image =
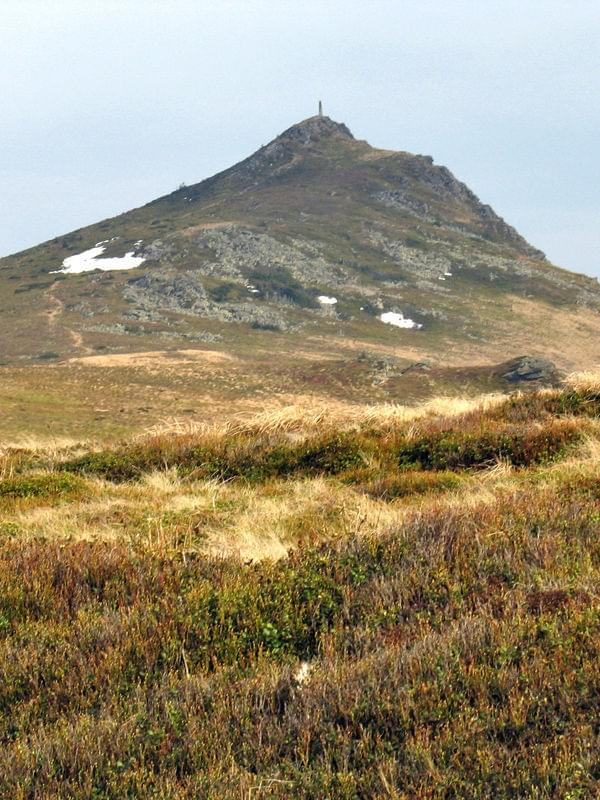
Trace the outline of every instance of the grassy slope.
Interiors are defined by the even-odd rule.
[[[0,708],[0,794],[14,798],[240,797],[357,798],[580,798],[596,796],[600,787],[598,736],[600,609],[600,448],[600,388],[596,377],[557,391],[452,404],[447,402],[412,411],[393,407],[330,410],[311,417],[286,413],[177,434],[160,433],[100,450],[5,450],[1,459],[0,502]]]
[[[163,333],[176,334],[169,347],[186,347],[184,334],[206,332],[222,336],[222,347],[233,354],[242,353],[249,336],[257,336],[247,325],[219,323],[182,315],[167,323],[132,323],[121,316],[130,309],[121,294],[127,281],[144,272],[161,268],[192,269],[214,257],[209,250],[197,249],[195,238],[205,227],[231,222],[286,243],[297,237],[319,245],[331,265],[341,263],[370,290],[384,297],[386,306],[397,305],[418,315],[420,309],[434,312],[419,335],[385,326],[360,310],[366,299],[349,289],[337,291],[341,318],[334,323],[320,315],[296,308],[297,320],[306,322],[300,336],[314,337],[314,352],[323,351],[331,338],[399,350],[412,348],[442,364],[449,362],[497,361],[529,351],[556,358],[564,368],[583,368],[595,349],[600,324],[597,312],[597,287],[590,278],[565,272],[532,257],[524,244],[488,233],[469,202],[434,193],[420,172],[434,169],[421,156],[377,150],[364,143],[334,136],[322,138],[307,150],[286,143],[280,160],[273,165],[263,151],[218,176],[175,192],[138,209],[69,234],[0,261],[0,334],[3,344],[0,360],[13,364],[19,358],[34,359],[92,353],[155,350]],[[176,255],[127,273],[69,276],[51,276],[65,258],[114,237],[105,255],[121,255],[141,238],[147,245],[158,238],[174,247]],[[397,263],[371,240],[373,233],[406,244],[425,257],[453,247],[462,253],[451,280],[424,289],[417,276]],[[424,203],[429,210],[427,219],[381,204],[375,194],[400,188],[415,202]],[[479,262],[482,255],[512,260],[518,268],[506,275]],[[89,331],[90,325],[113,326],[126,321],[127,333]],[[529,314],[522,313],[522,302],[545,323],[532,329]],[[332,293],[328,286],[312,286],[311,293]],[[277,336],[270,343],[276,359],[280,348]],[[292,332],[283,337],[293,343],[298,337]],[[588,298],[582,307],[581,292]]]

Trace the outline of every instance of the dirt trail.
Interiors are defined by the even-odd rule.
[[[55,281],[49,288],[45,290],[44,294],[49,304],[49,307],[46,312],[50,333],[53,333],[56,329],[58,321],[63,315],[65,308],[65,303],[54,294],[59,285],[59,281]],[[90,354],[94,351],[85,345],[82,334],[78,331],[71,328],[65,328],[65,329],[75,348],[85,354]]]
[[[50,308],[45,312],[48,320],[49,329],[53,330],[56,326],[57,319],[64,313],[64,303],[60,298],[56,297],[54,293],[58,285],[58,281],[55,281],[49,288],[45,290],[44,295],[50,304]]]

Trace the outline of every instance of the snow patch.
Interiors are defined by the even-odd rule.
[[[327,297],[329,296],[322,295],[317,298],[319,302],[323,305],[334,305],[338,302],[336,298],[334,297]]]
[[[64,259],[62,269],[53,271],[50,274],[75,274],[97,270],[107,271],[132,269],[141,265],[146,259],[142,257],[136,257],[133,250],[127,253],[122,257],[99,258],[106,249],[104,246],[98,245],[81,253]]]
[[[381,314],[379,318],[382,322],[398,327],[408,329],[419,329],[423,326],[409,318],[405,318],[403,314],[390,311]]]

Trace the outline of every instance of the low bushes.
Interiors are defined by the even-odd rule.
[[[154,442],[87,454],[65,463],[63,469],[75,473],[100,476],[113,481],[134,480],[145,472],[160,469],[176,468],[180,475],[225,480],[239,478],[255,481],[299,475],[335,475],[360,470],[369,459],[374,459],[384,468],[395,470],[398,466],[423,470],[457,470],[488,467],[500,458],[520,467],[548,461],[560,456],[567,447],[581,438],[581,430],[574,421],[550,421],[543,426],[487,424],[475,430],[454,428],[428,431],[409,438],[400,431],[384,434],[354,431],[333,433],[296,442],[281,439],[275,442],[245,437],[207,441],[186,438]],[[399,487],[397,497],[403,493]]]
[[[40,501],[51,503],[63,500],[73,500],[79,498],[88,491],[85,482],[80,478],[66,472],[50,472],[37,474],[26,474],[0,480],[0,506],[17,502]]]
[[[579,390],[572,388],[567,388],[562,390],[531,392],[512,395],[486,414],[489,419],[511,423],[517,423],[542,421],[554,416],[572,416],[595,417],[600,416],[600,393],[592,390]]]
[[[441,492],[456,488],[461,484],[461,478],[454,472],[447,470],[432,472],[416,470],[406,471],[390,471],[386,474],[378,476],[365,481],[357,482],[357,488],[374,498],[391,501],[395,499],[431,493]]]
[[[441,798],[594,796],[600,784],[596,739],[600,648],[598,501],[572,496],[566,502],[553,491],[533,486],[517,495],[469,509],[437,507],[413,515],[384,537],[341,541],[299,551],[283,562],[243,565],[233,561],[161,555],[116,544],[26,542],[0,548],[0,796],[41,800],[53,798],[236,798],[255,795],[256,786],[274,798],[432,797]],[[305,658],[309,665],[300,674],[297,660]]]
[[[175,467],[181,475],[192,475],[196,478],[217,478],[221,479],[242,478],[252,481],[295,474],[306,475],[323,474],[333,476],[363,463],[364,451],[372,447],[366,439],[352,433],[339,433],[295,443],[283,441],[273,444],[245,437],[207,442],[183,439],[179,442],[175,439],[88,454],[63,464],[65,470],[81,474],[98,475],[113,481],[131,480],[148,471]]]
[[[18,538],[22,518],[0,520],[0,795],[21,800],[214,797],[229,800],[258,795],[284,799],[433,798],[593,797],[600,789],[600,762],[597,757],[600,639],[600,493],[593,463],[527,472],[527,467],[560,458],[592,426],[587,420],[563,419],[542,394],[530,401],[455,419],[433,419],[346,431],[328,431],[299,440],[277,433],[160,437],[70,459],[49,473],[23,471],[0,482],[0,504],[54,503],[96,491],[82,476],[98,474],[115,481],[134,480],[155,469],[173,468],[188,478],[240,478],[255,483],[273,478],[337,476],[336,480],[234,487],[156,482],[166,494],[152,497],[152,484],[109,488],[110,502],[91,509],[109,530],[106,515],[137,512],[132,525],[170,529],[172,546],[153,546],[143,534],[130,544]],[[227,535],[235,542],[245,524],[253,536],[263,517],[237,524],[246,503],[256,502],[274,518],[287,507],[278,499],[293,494],[286,524],[295,526],[293,541],[328,540],[326,545],[302,547],[277,563],[207,558],[189,544],[203,537],[202,514],[214,512],[220,492],[235,500]],[[427,504],[383,506],[333,484],[340,481],[383,501],[430,493]],[[483,481],[475,471],[502,459],[521,468],[507,480]],[[309,483],[319,484],[318,502],[304,503]],[[464,486],[470,490],[449,501],[437,494]],[[134,504],[151,500],[152,514]],[[365,507],[373,520],[363,526]]]
[[[164,436],[84,455],[64,462],[60,468],[73,473],[97,475],[113,481],[134,480],[147,471],[175,468],[180,475],[227,480],[234,478],[256,481],[299,475],[336,475],[360,471],[367,463],[375,461],[383,473],[401,468],[406,469],[451,471],[486,468],[500,459],[520,468],[555,460],[582,437],[587,422],[574,417],[594,417],[600,413],[600,396],[569,389],[561,392],[540,392],[510,397],[499,405],[466,413],[460,417],[426,417],[416,423],[417,433],[409,423],[388,424],[381,428],[366,425],[353,430],[331,430],[296,441],[285,434],[247,433]],[[389,495],[402,496],[404,491],[397,481],[397,490],[390,489]],[[418,482],[416,478],[412,480],[416,492]]]
[[[542,427],[526,426],[487,426],[477,431],[449,429],[423,435],[401,445],[397,452],[397,463],[403,467],[417,467],[424,470],[456,470],[488,467],[499,460],[505,460],[514,465],[520,467],[547,462],[561,455],[567,447],[581,439],[581,430],[574,422],[552,421]]]

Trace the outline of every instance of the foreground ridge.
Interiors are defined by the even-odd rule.
[[[594,742],[600,632],[597,518],[600,513],[600,378],[590,373],[571,379],[563,388],[460,403],[441,399],[420,411],[379,406],[348,416],[284,414],[182,433],[157,432],[116,447],[84,451],[7,449],[1,455],[0,503],[3,515],[0,546],[2,703],[11,711],[0,718],[0,790],[3,796],[151,796],[235,798],[268,785],[271,797],[433,796],[486,797],[492,784],[497,797],[527,796],[533,785],[540,798],[575,791],[591,796],[599,787]]]

